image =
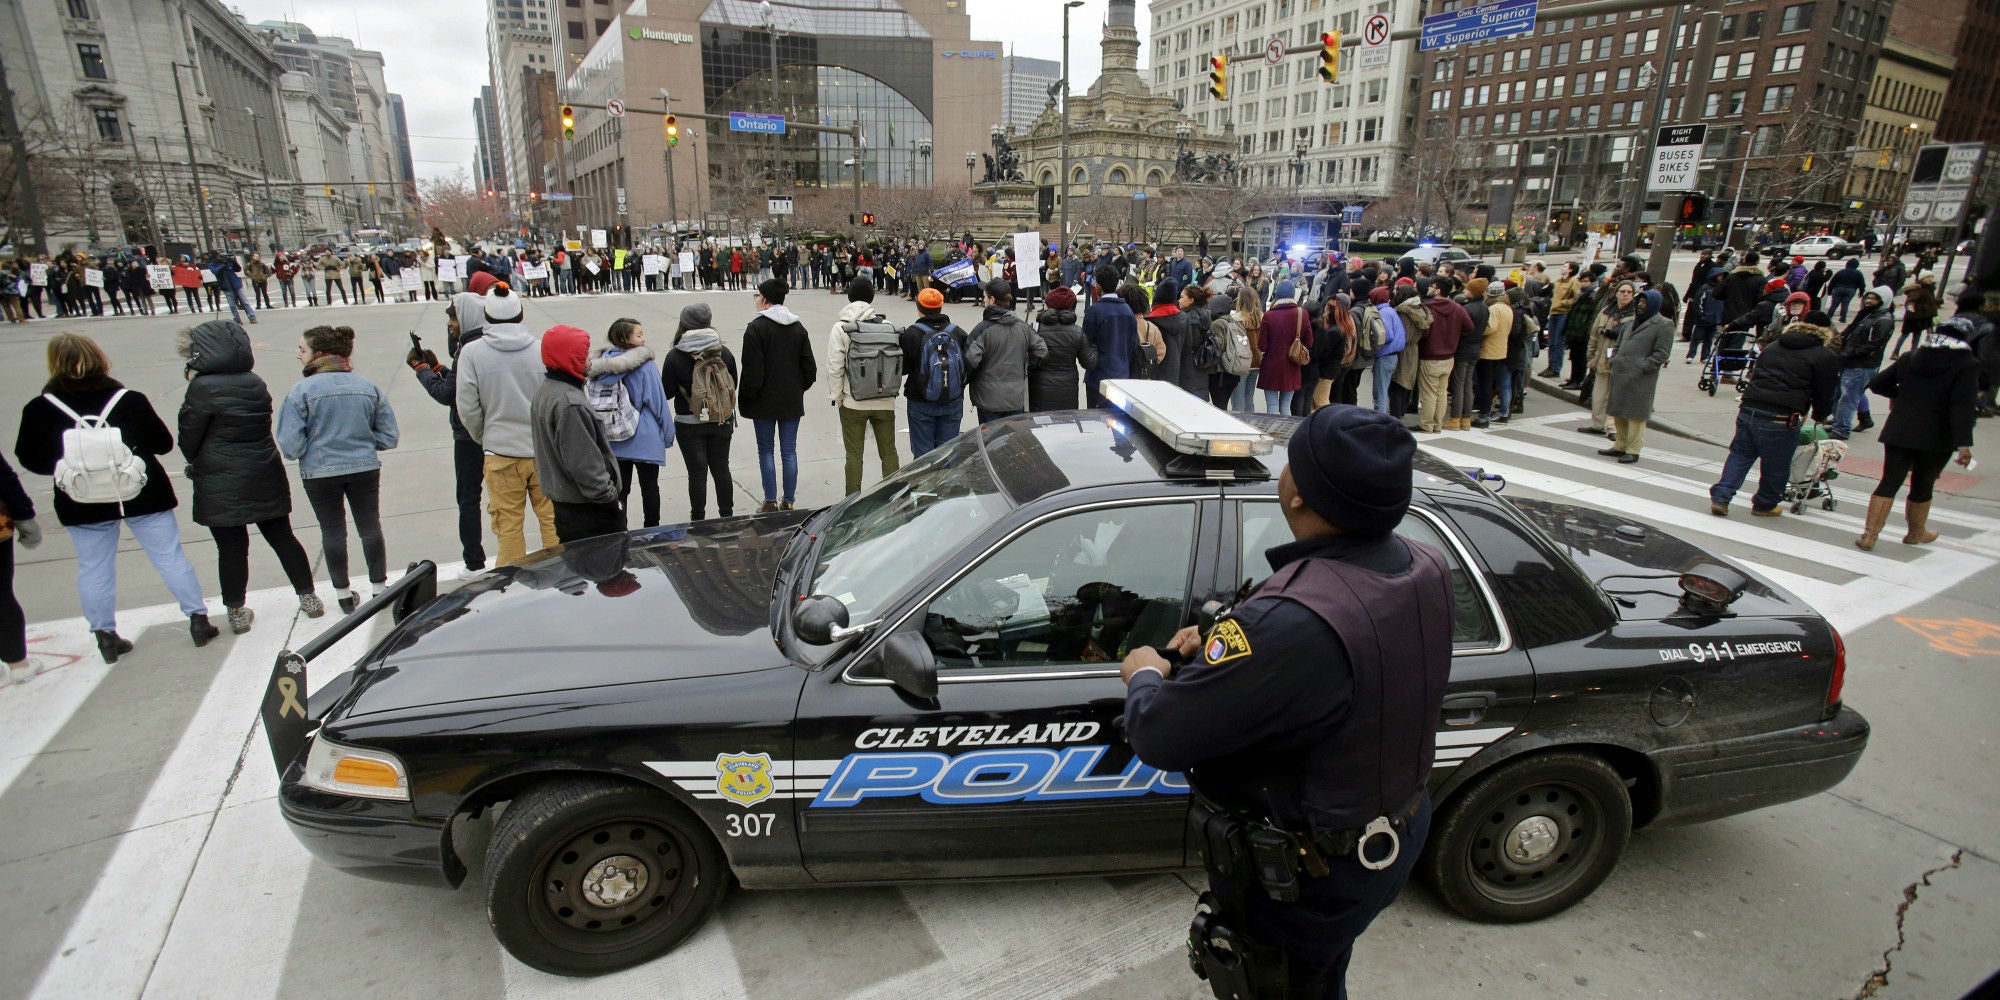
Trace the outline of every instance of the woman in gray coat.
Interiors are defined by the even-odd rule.
[[[1677,335],[1672,321],[1661,312],[1662,297],[1658,291],[1648,290],[1641,293],[1636,314],[1612,331],[1614,347],[1609,364],[1609,393],[1606,412],[1612,418],[1616,435],[1613,447],[1598,452],[1627,464],[1638,462],[1646,424],[1651,415],[1660,371],[1669,361]]]
[[[186,361],[187,388],[179,414],[179,445],[193,483],[193,520],[209,529],[216,542],[221,587],[230,627],[238,635],[250,630],[254,614],[247,606],[249,526],[254,525],[277,556],[307,617],[320,618],[325,608],[316,594],[310,559],[289,524],[293,497],[272,431],[273,403],[265,382],[253,372],[254,358],[246,331],[234,321],[213,320],[183,331],[176,346]]]

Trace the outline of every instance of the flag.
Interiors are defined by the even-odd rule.
[[[933,270],[932,278],[953,287],[960,287],[976,283],[975,265],[969,257]]]

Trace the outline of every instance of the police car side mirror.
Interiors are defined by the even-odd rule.
[[[882,676],[913,697],[933,700],[938,695],[939,685],[937,664],[928,644],[920,632],[900,632],[885,639],[872,655]]]
[[[847,626],[849,622],[849,614],[845,604],[833,596],[821,594],[810,597],[801,602],[794,615],[794,631],[804,642],[814,645],[828,645],[836,640],[836,631]]]

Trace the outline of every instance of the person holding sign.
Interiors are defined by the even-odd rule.
[[[25,281],[19,268],[12,262],[0,262],[0,314],[4,314],[7,324],[25,323],[25,318],[22,314],[21,302]]]

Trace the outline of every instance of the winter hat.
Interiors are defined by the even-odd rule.
[[[1297,293],[1295,283],[1288,279],[1278,283],[1274,295],[1274,300],[1295,299]]]
[[[1501,280],[1502,290],[1511,290],[1519,286],[1519,282],[1511,278]],[[1514,273],[1520,273],[1518,271]]]
[[[1780,290],[1786,287],[1786,283],[1784,279],[1780,278],[1772,278],[1765,283],[1764,290],[1765,293]]]
[[[1380,535],[1389,532],[1405,517],[1411,496],[1412,460],[1416,450],[1416,440],[1398,418],[1363,407],[1332,403],[1314,412],[1293,432],[1287,447],[1290,475],[1299,495],[1312,511],[1336,527],[1353,534]]]
[[[920,309],[934,312],[941,309],[944,304],[944,298],[941,292],[934,288],[925,288],[917,294],[917,303]]]
[[[1342,308],[1350,308],[1353,304],[1352,296],[1345,292],[1337,293],[1334,298]]]
[[[1414,288],[1417,284],[1416,278],[1411,277],[1400,277],[1395,281],[1395,285],[1399,286],[1408,285]]]
[[[872,280],[857,277],[847,286],[846,293],[849,302],[872,302],[875,294],[875,288]]]
[[[1500,300],[1506,296],[1509,284],[1503,281],[1498,284],[1487,283],[1483,293],[1484,297],[1489,300]],[[1478,282],[1484,279],[1473,279]]]
[[[484,295],[499,280],[489,272],[481,270],[475,272],[467,279],[466,286],[467,290],[478,295]]]
[[[1177,306],[1181,288],[1178,283],[1170,279],[1161,279],[1155,286],[1154,299],[1155,305],[1170,305]]]
[[[696,302],[684,307],[681,311],[679,317],[679,327],[684,330],[709,329],[713,324],[711,307],[705,303]]]
[[[1869,289],[1865,294],[1871,294],[1877,297],[1879,301],[1886,305],[1893,303],[1895,298],[1895,291],[1886,284]]]
[[[1482,277],[1474,277],[1466,282],[1464,288],[1469,298],[1484,298],[1490,283],[1489,279]]]
[[[585,331],[576,327],[559,324],[546,331],[541,337],[541,354],[544,367],[552,372],[561,372],[580,379],[584,376],[590,345],[590,335]]]
[[[1922,271],[1917,276],[1917,281],[1926,284],[1933,284],[1936,280],[1934,273],[1929,271]]]
[[[1931,332],[1945,335],[1960,341],[1969,342],[1974,334],[1975,329],[1971,320],[1967,316],[1957,316],[1938,324],[1932,328]]]
[[[484,313],[490,323],[506,323],[518,321],[521,317],[523,308],[520,297],[511,293],[507,282],[497,280],[483,296]]]
[[[1803,304],[1811,307],[1813,302],[1812,297],[1801,291],[1795,291],[1786,297],[1782,305],[1788,313],[1793,304]]]
[[[1377,286],[1370,291],[1369,296],[1369,301],[1373,304],[1379,305],[1386,304],[1390,301],[1390,289],[1385,287]],[[1402,281],[1397,283],[1401,285]]]
[[[1074,309],[1076,302],[1076,295],[1067,287],[1060,286],[1048,292],[1044,300],[1046,306],[1051,310],[1061,311]]]
[[[1826,327],[1830,327],[1834,324],[1826,312],[1818,310],[1812,310],[1802,316],[1800,321],[1809,324]]]

